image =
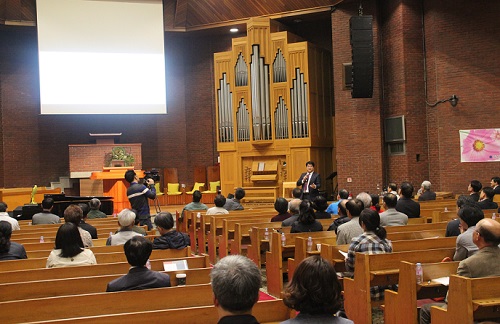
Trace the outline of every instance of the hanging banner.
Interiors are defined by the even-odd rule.
[[[459,130],[461,150],[461,162],[500,162],[500,128],[494,129],[486,129],[464,130]]]

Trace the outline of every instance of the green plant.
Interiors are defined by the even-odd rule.
[[[135,160],[134,156],[126,151],[125,148],[121,147],[114,147],[111,152],[111,160],[121,160],[125,162],[125,166],[132,166]]]

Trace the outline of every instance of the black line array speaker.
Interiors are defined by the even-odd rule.
[[[373,23],[373,16],[370,15],[366,16],[354,16],[350,18],[350,40],[352,51],[352,90],[351,92],[352,98],[372,98],[373,94],[374,57],[373,52],[373,31],[372,27]]]

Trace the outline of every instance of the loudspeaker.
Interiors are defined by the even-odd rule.
[[[352,52],[352,88],[351,92],[352,98],[372,98],[373,94],[374,55],[373,54],[373,32],[372,28],[373,22],[373,16],[354,16],[350,18],[350,40]]]

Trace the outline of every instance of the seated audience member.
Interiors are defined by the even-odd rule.
[[[87,216],[88,219],[101,218],[107,218],[107,216],[104,212],[100,211],[101,202],[100,201],[98,198],[92,198],[89,203],[90,210]]]
[[[494,194],[500,194],[500,177],[499,177],[496,176],[491,178],[491,182],[490,182],[492,189],[493,187]]]
[[[46,264],[47,269],[48,268],[74,266],[89,265],[96,264],[96,260],[93,252],[89,249],[84,249],[84,245],[80,234],[78,226],[71,222],[66,222],[60,226],[57,232],[55,242],[55,249],[51,251]]]
[[[294,318],[281,322],[287,324],[302,323],[332,323],[345,324],[354,323],[350,320],[335,316],[342,306],[342,288],[336,274],[335,269],[331,263],[319,256],[312,256],[301,261],[295,271],[291,280],[283,292],[283,301],[286,306],[295,310],[300,313]]]
[[[226,199],[223,195],[219,194],[215,196],[214,201],[215,206],[207,209],[206,215],[214,215],[225,214],[229,214],[228,210],[225,209],[224,206],[226,202]]]
[[[327,209],[328,205],[326,198],[320,195],[315,198],[312,205],[314,207],[315,211],[315,215],[316,219],[332,219],[331,214],[327,213],[325,210]]]
[[[186,209],[187,211],[196,210],[207,210],[208,208],[205,204],[200,202],[202,197],[202,193],[198,190],[195,190],[192,195],[192,199],[193,201],[185,206],[184,207],[181,213],[181,220],[183,220],[185,215],[184,216]]]
[[[347,213],[346,204],[349,200],[344,200],[339,203],[338,208],[338,215],[339,217],[333,221],[333,222],[328,229],[328,231],[334,231],[337,235],[337,228],[341,225],[350,221],[350,218],[349,218]]]
[[[243,199],[245,195],[245,192],[243,188],[239,187],[235,190],[234,198],[228,199],[230,198],[226,199],[226,203],[223,207],[227,210],[229,211],[234,210],[244,210],[244,208],[241,204],[241,199]]]
[[[479,278],[493,276],[500,276],[500,250],[499,246],[500,242],[500,224],[495,220],[485,218],[478,222],[472,237],[474,243],[478,248],[478,252],[460,262],[457,269],[457,275],[470,278]],[[447,303],[430,303],[422,306],[420,312],[420,324],[426,324],[431,323],[431,315],[430,310],[432,306],[447,307]]]
[[[261,273],[257,266],[249,259],[240,255],[230,255],[219,260],[212,269],[210,274],[215,306],[219,316],[218,324],[231,324],[235,323],[250,324],[257,324],[258,322],[252,314],[252,309],[259,298],[259,292],[261,285]]]
[[[297,203],[295,204],[300,205],[301,199],[302,193],[303,195],[302,189],[297,187],[292,190],[292,197],[293,197],[290,201],[288,206],[290,211],[290,205],[293,203]]]
[[[347,214],[350,220],[337,228],[337,245],[350,244],[352,239],[362,234],[363,230],[359,223],[359,217],[361,212],[364,208],[364,205],[362,201],[357,199],[348,200],[346,204]]]
[[[448,222],[446,229],[445,236],[448,237],[453,236],[457,236],[461,234],[460,229],[460,222],[459,217]],[[457,216],[458,214],[459,209],[460,209],[466,205],[479,207],[479,205],[475,202],[473,200],[469,195],[460,195],[457,200],[456,205],[457,203]]]
[[[356,200],[357,199],[363,202],[364,207],[369,209],[372,204],[371,198],[370,194],[369,194],[365,192],[361,192],[356,196]]]
[[[136,218],[134,222],[134,226],[132,227],[132,231],[133,231],[143,236],[146,236],[147,234],[147,233],[146,229],[142,226],[140,226],[140,221],[137,217]],[[136,216],[136,214],[135,210],[132,210],[132,211]]]
[[[474,201],[478,202],[480,197],[480,190],[482,189],[482,185],[480,181],[476,180],[471,180],[468,186],[468,190],[469,194]]]
[[[480,220],[484,218],[484,214],[481,209],[474,206],[466,206],[458,210],[459,221],[460,219],[461,234],[457,237],[456,244],[456,250],[452,260],[459,261],[463,260],[477,252],[478,250],[477,246],[473,242],[472,238],[473,234],[476,229],[476,225]]]
[[[355,252],[361,252],[371,254],[378,254],[392,252],[392,245],[391,241],[386,240],[386,231],[380,224],[380,216],[377,212],[367,208],[362,211],[359,219],[359,223],[363,230],[363,234],[353,239],[349,247],[346,262],[345,260],[346,271],[350,272],[354,272],[355,266]],[[370,288],[370,291],[372,299],[383,299],[384,291],[388,287],[380,287],[376,286]]]
[[[299,214],[298,218],[292,225],[290,233],[314,232],[321,231],[323,230],[322,224],[316,220],[314,210],[311,203],[307,200],[303,200],[300,205],[299,210]]]
[[[298,219],[300,210],[300,205],[302,202],[302,200],[295,200],[289,204],[289,209],[291,216],[283,221],[282,224],[283,227],[287,227],[292,226],[293,223]]]
[[[79,203],[78,205],[82,210],[82,219],[79,225],[79,227],[80,227],[87,231],[91,234],[92,239],[96,239],[98,238],[97,233],[97,229],[93,226],[90,224],[86,223],[88,213],[90,210],[88,204],[84,203]]]
[[[20,230],[20,227],[18,222],[15,218],[11,217],[10,216],[7,211],[8,206],[7,205],[5,202],[0,202],[0,221],[6,221],[10,223],[13,231],[18,230]]]
[[[79,227],[83,217],[83,211],[78,205],[72,204],[65,209],[64,214],[64,218],[66,223],[74,223],[77,227],[84,245],[84,247],[91,247],[93,246],[91,234],[87,231]]]
[[[377,211],[379,213],[381,213],[380,198],[381,197],[377,194],[370,194],[371,200],[371,204],[370,209]]]
[[[152,252],[152,242],[142,236],[135,236],[128,240],[124,245],[124,251],[128,262],[131,266],[127,274],[108,283],[106,291],[109,292],[129,290],[140,290],[153,288],[170,287],[170,278],[168,274],[158,272],[149,270],[146,266],[146,264]]]
[[[408,182],[403,182],[400,187],[401,192],[401,196],[398,200],[396,207],[396,210],[408,216],[408,218],[420,218],[420,204],[412,199],[413,195],[413,191],[414,189],[412,184]]]
[[[172,215],[168,212],[159,212],[155,217],[154,222],[161,236],[154,239],[153,244],[153,249],[182,249],[190,245],[190,239],[188,235],[177,231],[173,228],[174,222]]]
[[[423,201],[436,200],[436,193],[431,191],[431,182],[427,180],[426,180],[421,183],[421,188],[419,191],[419,195],[418,199],[419,201]]]
[[[118,222],[120,229],[116,233],[109,236],[107,240],[106,245],[122,245],[126,243],[130,239],[141,234],[136,232],[131,229],[135,226],[136,218],[136,214],[132,210],[128,209],[123,209],[118,215]]]
[[[380,214],[380,222],[382,226],[392,226],[407,225],[408,221],[408,216],[403,213],[399,212],[395,209],[398,201],[396,196],[390,192],[383,197],[383,207],[385,211]]]
[[[281,222],[287,219],[292,216],[288,211],[288,202],[285,198],[281,197],[277,198],[274,204],[274,208],[278,213],[279,214],[271,218],[271,222]]]
[[[7,260],[26,259],[27,255],[24,246],[18,243],[10,241],[11,236],[12,232],[12,227],[10,223],[5,221],[0,221],[0,261]]]
[[[34,225],[45,224],[54,224],[61,223],[60,217],[59,216],[52,213],[54,202],[53,198],[48,197],[42,200],[42,212],[34,214],[32,218],[32,224]]]
[[[395,195],[399,199],[400,197],[398,193],[397,184],[392,182],[390,184],[389,182],[387,189],[387,193],[391,193]]]
[[[345,189],[341,189],[338,194],[337,197],[337,201],[331,203],[326,210],[327,213],[335,215],[338,215],[338,206],[340,202],[349,198],[349,192]]]
[[[480,197],[479,205],[481,209],[498,209],[498,205],[497,203],[493,201],[494,195],[495,197],[494,189],[491,187],[484,187],[481,192]]]

